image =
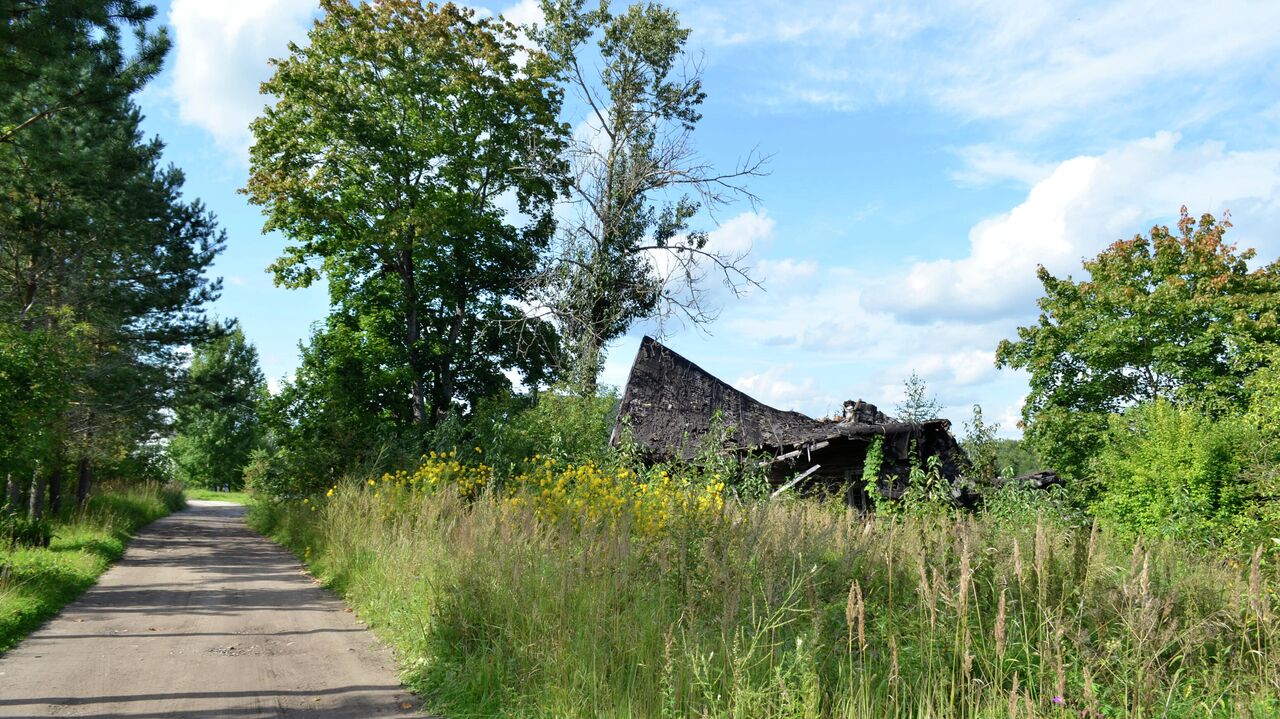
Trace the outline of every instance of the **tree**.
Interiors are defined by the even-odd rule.
[[[967,457],[967,466],[966,471],[968,478],[981,483],[990,484],[999,476],[1000,468],[998,464],[998,448],[996,436],[1000,426],[995,423],[988,423],[984,418],[981,405],[974,404],[971,418],[965,422],[965,436],[961,444]]]
[[[999,472],[1007,476],[1014,477],[1041,470],[1044,466],[1036,452],[1020,439],[996,439],[995,445],[996,457],[996,466]]]
[[[1254,487],[1241,477],[1245,433],[1238,417],[1213,418],[1191,407],[1179,406],[1162,397],[1129,408],[1122,414],[1111,414],[1104,442],[1091,467],[1096,476],[1098,493],[1091,510],[1115,527],[1137,534],[1161,535],[1183,540],[1223,542],[1239,541]]]
[[[1026,434],[1048,465],[1078,479],[1087,473],[1088,459],[1096,454],[1108,425],[1108,415],[1158,398],[1180,406],[1195,405],[1209,414],[1220,414],[1243,402],[1245,378],[1265,364],[1268,350],[1280,337],[1280,262],[1249,270],[1253,250],[1240,251],[1223,240],[1231,222],[1205,214],[1196,222],[1183,207],[1176,232],[1156,225],[1149,235],[1117,242],[1083,265],[1089,280],[1058,279],[1042,267],[1037,272],[1046,294],[1037,302],[1042,314],[1035,325],[1019,328],[1017,341],[1002,340],[997,350],[997,366],[1028,370],[1031,389],[1022,413]]]
[[[156,9],[128,0],[101,2],[35,0],[8,8],[0,37],[0,197],[0,321],[8,330],[36,335],[59,351],[59,390],[67,396],[61,414],[45,429],[56,434],[49,442],[27,446],[25,461],[36,466],[32,508],[42,507],[45,484],[56,509],[66,462],[76,454],[79,499],[86,497],[95,464],[116,463],[167,430],[166,411],[182,378],[178,348],[202,337],[205,325],[201,307],[218,294],[218,284],[203,275],[224,240],[212,216],[199,203],[182,200],[183,173],[161,164],[162,142],[141,138],[141,115],[131,98],[158,70],[169,43],[164,32],[147,30]]]
[[[574,382],[587,395],[593,394],[607,344],[641,319],[678,317],[699,326],[713,320],[717,311],[708,298],[707,278],[715,272],[735,294],[754,284],[742,256],[709,246],[707,233],[689,228],[702,209],[713,211],[736,197],[755,200],[741,182],[761,172],[764,160],[753,155],[733,171],[720,173],[698,158],[692,140],[704,97],[700,68],[690,63],[684,49],[690,30],[681,26],[677,12],[652,2],[635,3],[620,14],[611,14],[606,1],[588,12],[584,0],[542,0],[546,26],[531,33],[552,60],[559,79],[582,103],[585,117],[566,148],[572,217],[558,228],[556,249],[542,275],[540,301],[558,321]],[[598,53],[599,71],[591,71],[591,52]]]
[[[404,389],[409,376],[406,367],[384,361],[389,352],[375,333],[363,332],[355,318],[334,313],[314,333],[309,343],[301,348],[301,362],[292,380],[287,382],[261,405],[266,451],[260,460],[255,490],[268,494],[307,493],[326,487],[355,467],[375,467],[388,449],[386,459],[393,462],[401,458],[397,444],[404,427],[412,421],[412,398]],[[409,454],[409,462],[419,456],[416,446]]]
[[[904,382],[904,400],[896,405],[897,418],[905,422],[922,422],[937,418],[941,410],[941,405],[936,396],[930,393],[926,382],[914,369],[911,374]]]
[[[5,478],[5,496],[0,504],[8,504],[12,512],[20,506],[23,480],[39,473],[42,462],[54,456],[57,443],[63,438],[59,430],[72,396],[72,385],[66,381],[81,361],[76,352],[81,349],[76,337],[50,333],[39,330],[25,331],[10,323],[0,323],[0,472]]]
[[[194,350],[189,370],[189,378],[176,411],[176,434],[170,445],[170,454],[175,466],[177,479],[188,486],[242,488],[243,472],[251,453],[259,444],[261,433],[258,421],[258,406],[266,391],[256,349],[248,343],[240,327],[232,327],[230,331],[198,345]]]
[[[267,230],[281,230],[293,243],[272,267],[278,284],[300,288],[327,277],[336,321],[368,336],[364,346],[377,349],[377,365],[397,368],[398,394],[410,398],[411,424],[434,424],[462,401],[511,387],[504,371],[517,370],[529,384],[545,380],[547,359],[508,330],[522,314],[517,305],[551,232],[555,179],[544,170],[556,165],[565,129],[556,119],[560,100],[539,53],[529,54],[521,67],[513,26],[451,5],[422,5],[415,0],[390,0],[352,5],[344,0],[323,0],[324,17],[311,30],[307,47],[290,45],[290,57],[273,61],[276,73],[261,88],[279,99],[252,126],[255,137],[246,195],[265,210]],[[502,209],[507,197],[515,200],[519,214]],[[540,337],[548,330],[538,325],[531,332]]]
[[[5,23],[0,24],[0,98],[7,99],[4,116],[0,124],[0,143],[10,142],[30,127],[66,111],[116,104],[136,91],[157,74],[169,46],[165,31],[146,32],[146,24],[155,18],[156,8],[133,0],[28,0],[0,4]],[[133,57],[124,59],[124,29],[134,30],[138,50]]]

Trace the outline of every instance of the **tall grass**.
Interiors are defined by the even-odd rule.
[[[486,496],[470,502],[447,490],[392,508],[370,488],[352,486],[318,502],[263,505],[254,509],[254,523],[303,555],[400,653],[407,679],[433,709],[452,717],[1025,717],[1268,717],[1280,715],[1280,633],[1276,626],[1278,578],[1271,558],[1259,552],[1249,561],[1231,562],[1198,555],[1166,541],[1144,543],[1121,539],[1100,527],[1072,527],[1034,518],[1022,522],[931,516],[878,520],[812,501],[726,506],[716,520],[676,521],[659,537],[646,537],[622,523],[547,522],[512,502]]]
[[[123,554],[128,538],[139,528],[184,506],[181,490],[175,486],[148,484],[102,488],[91,495],[85,507],[69,509],[52,519],[54,533],[50,547],[12,547],[0,541],[0,652],[6,651],[95,582],[99,575]]]

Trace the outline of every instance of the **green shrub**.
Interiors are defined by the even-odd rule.
[[[537,455],[572,464],[592,463],[603,466],[611,464],[612,452],[609,443],[614,424],[617,397],[613,392],[585,398],[558,387],[533,396],[497,397],[480,402],[471,416],[452,415],[433,432],[428,442],[429,449],[444,452],[455,450],[464,454],[474,454],[478,447],[483,448],[478,459],[494,469],[500,479],[514,472],[523,461]]]
[[[1232,539],[1234,524],[1245,507],[1248,491],[1242,480],[1242,454],[1249,435],[1243,423],[1232,419],[1214,420],[1193,409],[1158,400],[1112,416],[1102,451],[1092,464],[1099,498],[1093,503],[1092,511],[1122,530],[1135,533],[1218,543]]]
[[[1027,443],[1019,439],[997,439],[995,442],[996,464],[1000,474],[1007,477],[1019,476],[1046,468],[1037,452]]]
[[[1062,484],[1040,489],[1024,484],[1010,483],[982,488],[982,514],[994,520],[1022,526],[1036,523],[1041,518],[1062,526],[1076,526],[1087,525],[1090,520],[1087,514],[1076,504],[1070,491]]]
[[[11,548],[20,547],[48,547],[52,539],[54,532],[52,523],[46,520],[33,518],[15,514],[0,514],[0,544]]]

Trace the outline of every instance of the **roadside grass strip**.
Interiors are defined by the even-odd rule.
[[[0,652],[7,651],[96,582],[97,578],[123,555],[128,540],[136,530],[186,505],[181,492],[175,488],[149,484],[122,488],[110,488],[92,496],[84,509],[67,511],[53,520],[54,536],[48,548],[16,547],[0,544]]]

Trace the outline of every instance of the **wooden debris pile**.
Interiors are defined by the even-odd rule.
[[[950,430],[949,420],[937,419],[919,423],[898,421],[879,411],[874,405],[859,400],[845,402],[841,418],[819,420],[796,412],[779,410],[751,398],[650,337],[643,338],[623,395],[613,440],[616,445],[628,427],[633,441],[652,459],[691,458],[699,451],[717,413],[731,430],[722,448],[730,452],[763,454],[775,487],[813,492],[846,491],[845,501],[854,506],[869,505],[861,480],[867,451],[875,438],[882,438],[883,458],[877,488],[882,497],[895,498],[904,493],[912,465],[924,467],[933,459],[956,501],[967,504],[977,499],[975,492],[960,478],[967,459]]]

